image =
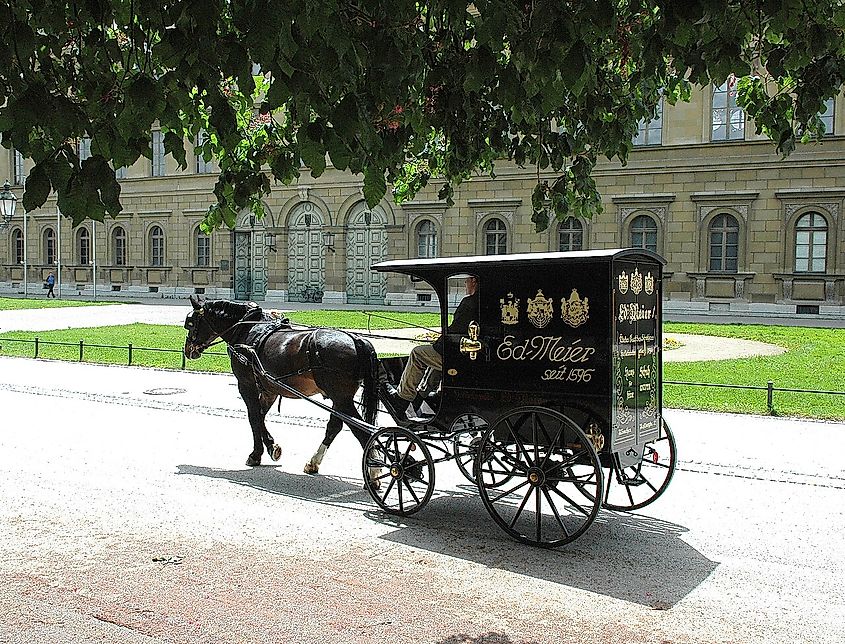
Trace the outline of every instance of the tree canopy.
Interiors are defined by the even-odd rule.
[[[688,98],[690,87],[737,77],[740,105],[784,155],[801,139],[822,134],[823,102],[839,92],[845,72],[845,5],[835,0],[477,0],[472,3],[455,0],[2,0],[0,7],[0,138],[33,162],[22,201],[27,211],[40,207],[55,190],[61,211],[76,222],[120,213],[120,187],[112,170],[151,156],[150,132],[160,126],[166,152],[186,166],[185,142],[205,131],[200,153],[219,162],[220,174],[214,190],[217,200],[205,218],[207,227],[233,226],[237,212],[259,203],[274,181],[290,184],[305,170],[318,177],[330,162],[335,168],[362,174],[365,199],[374,206],[390,185],[397,200],[408,199],[432,181],[443,199],[451,200],[454,185],[478,172],[493,173],[496,161],[504,159],[536,169],[538,179],[532,201],[537,228],[547,225],[549,216],[594,213],[602,205],[590,173],[600,157],[625,161],[639,121],[652,118],[661,95],[671,102]],[[75,142],[86,136],[91,138],[91,156],[80,162]]]

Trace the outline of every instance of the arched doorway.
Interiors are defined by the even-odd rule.
[[[247,210],[239,214],[233,234],[234,296],[236,300],[248,300],[263,301],[266,295],[267,285],[267,270],[265,228],[264,219],[258,220],[253,213]]]
[[[288,220],[288,236],[289,240],[288,259],[288,300],[302,302],[322,302],[325,279],[325,258],[323,253],[322,234],[324,219],[323,214],[315,204],[303,201],[292,210]]]
[[[386,274],[371,271],[369,266],[385,259],[387,252],[387,236],[386,231],[387,217],[383,207],[377,206],[370,210],[363,201],[352,207],[348,216],[346,233],[347,273],[346,285],[347,303],[383,304],[386,296],[387,288]]]

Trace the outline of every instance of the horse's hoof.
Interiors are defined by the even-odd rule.
[[[280,446],[274,443],[270,451],[270,456],[273,461],[278,461],[282,454],[282,450]]]
[[[303,472],[310,475],[317,474],[319,470],[319,466],[313,464],[312,462],[308,462],[305,466]]]
[[[256,459],[255,457],[249,456],[246,462],[246,465],[251,467],[255,466],[259,466],[261,463],[260,457]]]

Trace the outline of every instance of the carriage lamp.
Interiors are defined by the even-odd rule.
[[[269,251],[275,253],[277,252],[276,245],[276,237],[275,233],[270,232],[266,232],[264,236],[265,245]]]
[[[335,246],[335,234],[332,232],[325,231],[327,232],[323,232],[323,244],[327,251],[332,253],[336,253]]]
[[[8,227],[15,214],[17,198],[11,191],[9,182],[7,179],[4,184],[3,189],[0,193],[0,228],[4,229]]]

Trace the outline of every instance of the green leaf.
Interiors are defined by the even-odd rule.
[[[373,208],[379,203],[386,193],[386,182],[384,173],[384,169],[374,166],[366,166],[364,170],[364,178],[363,193],[368,207]]]

